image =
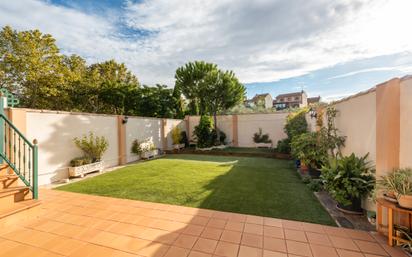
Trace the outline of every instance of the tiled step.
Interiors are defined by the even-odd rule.
[[[30,191],[28,187],[22,186],[20,187],[12,187],[0,190],[0,212],[2,211],[14,207],[12,206],[18,202],[19,202],[30,199],[31,197]]]
[[[4,218],[17,213],[30,209],[39,205],[40,205],[41,201],[32,199],[28,199],[30,200],[26,200],[14,203],[12,206],[1,211],[0,212],[0,219]]]
[[[15,225],[21,225],[22,223],[35,218],[41,213],[42,209],[38,207],[42,202],[38,200],[34,200],[30,199],[31,200],[27,200],[14,203],[11,207],[0,211],[0,231],[1,231]]]
[[[4,164],[0,164],[0,176],[8,175],[12,175],[14,174],[12,170],[10,169],[8,165],[3,163]]]
[[[0,190],[5,189],[7,189],[13,187],[17,187],[19,184],[19,177],[16,175],[0,175]]]

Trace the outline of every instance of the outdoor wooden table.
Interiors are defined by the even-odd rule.
[[[394,218],[398,214],[404,214],[407,219],[407,223],[410,229],[412,229],[412,210],[402,208],[397,204],[384,199],[385,198],[378,198],[376,208],[377,206],[377,230],[379,233],[383,233],[382,227],[384,227],[382,222],[383,220],[382,209],[387,208],[388,239],[388,245],[393,246],[394,241],[401,242],[407,242],[407,241],[395,235],[394,234]]]

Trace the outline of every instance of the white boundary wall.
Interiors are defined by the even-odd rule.
[[[103,158],[105,168],[119,165],[119,140],[118,115],[106,115],[100,114],[78,113],[26,109],[26,124],[25,133],[29,140],[37,139],[39,148],[39,185],[49,184],[68,177],[68,169],[70,160],[83,154],[75,145],[73,139],[92,132],[96,135],[105,137],[108,141],[109,147]],[[129,117],[128,121],[125,125],[125,144],[126,162],[136,161],[139,158],[131,153],[131,145],[134,139],[144,140],[151,139],[157,148],[164,150],[162,138],[162,119],[157,118],[137,117]],[[166,123],[164,134],[167,139],[167,149],[171,149],[172,144],[171,131],[175,126],[179,126],[183,131],[185,130],[184,121],[173,119],[164,119]]]

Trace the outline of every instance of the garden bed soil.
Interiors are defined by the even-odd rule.
[[[369,222],[365,214],[363,215],[345,213],[340,211],[336,207],[337,203],[325,190],[320,192],[315,192],[315,195],[321,203],[329,213],[330,215],[340,227],[362,230],[367,231],[374,231],[376,230],[375,226],[370,223]]]
[[[283,159],[288,160],[292,158],[289,154],[285,154],[276,152],[238,152],[224,151],[216,149],[215,149],[208,151],[202,151],[196,150],[192,148],[185,148],[187,149],[182,149],[179,151],[169,151],[171,150],[166,151],[166,153],[171,154],[196,154],[203,155],[224,156],[228,156],[249,157],[261,157],[268,158]]]

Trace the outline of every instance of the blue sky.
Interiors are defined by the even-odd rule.
[[[63,53],[82,55],[89,63],[111,59],[125,63],[138,77],[141,83],[151,85],[158,83],[173,86],[175,69],[188,61],[201,60],[217,63],[221,68],[233,70],[247,87],[248,96],[268,92],[274,95],[304,89],[312,96],[320,95],[326,100],[334,100],[369,88],[388,79],[412,73],[412,36],[409,32],[411,1],[373,0],[296,0],[292,1],[274,0],[142,0],[138,1],[82,0],[21,0],[17,1],[0,1],[0,26],[9,25],[19,30],[38,29],[55,37]]]

